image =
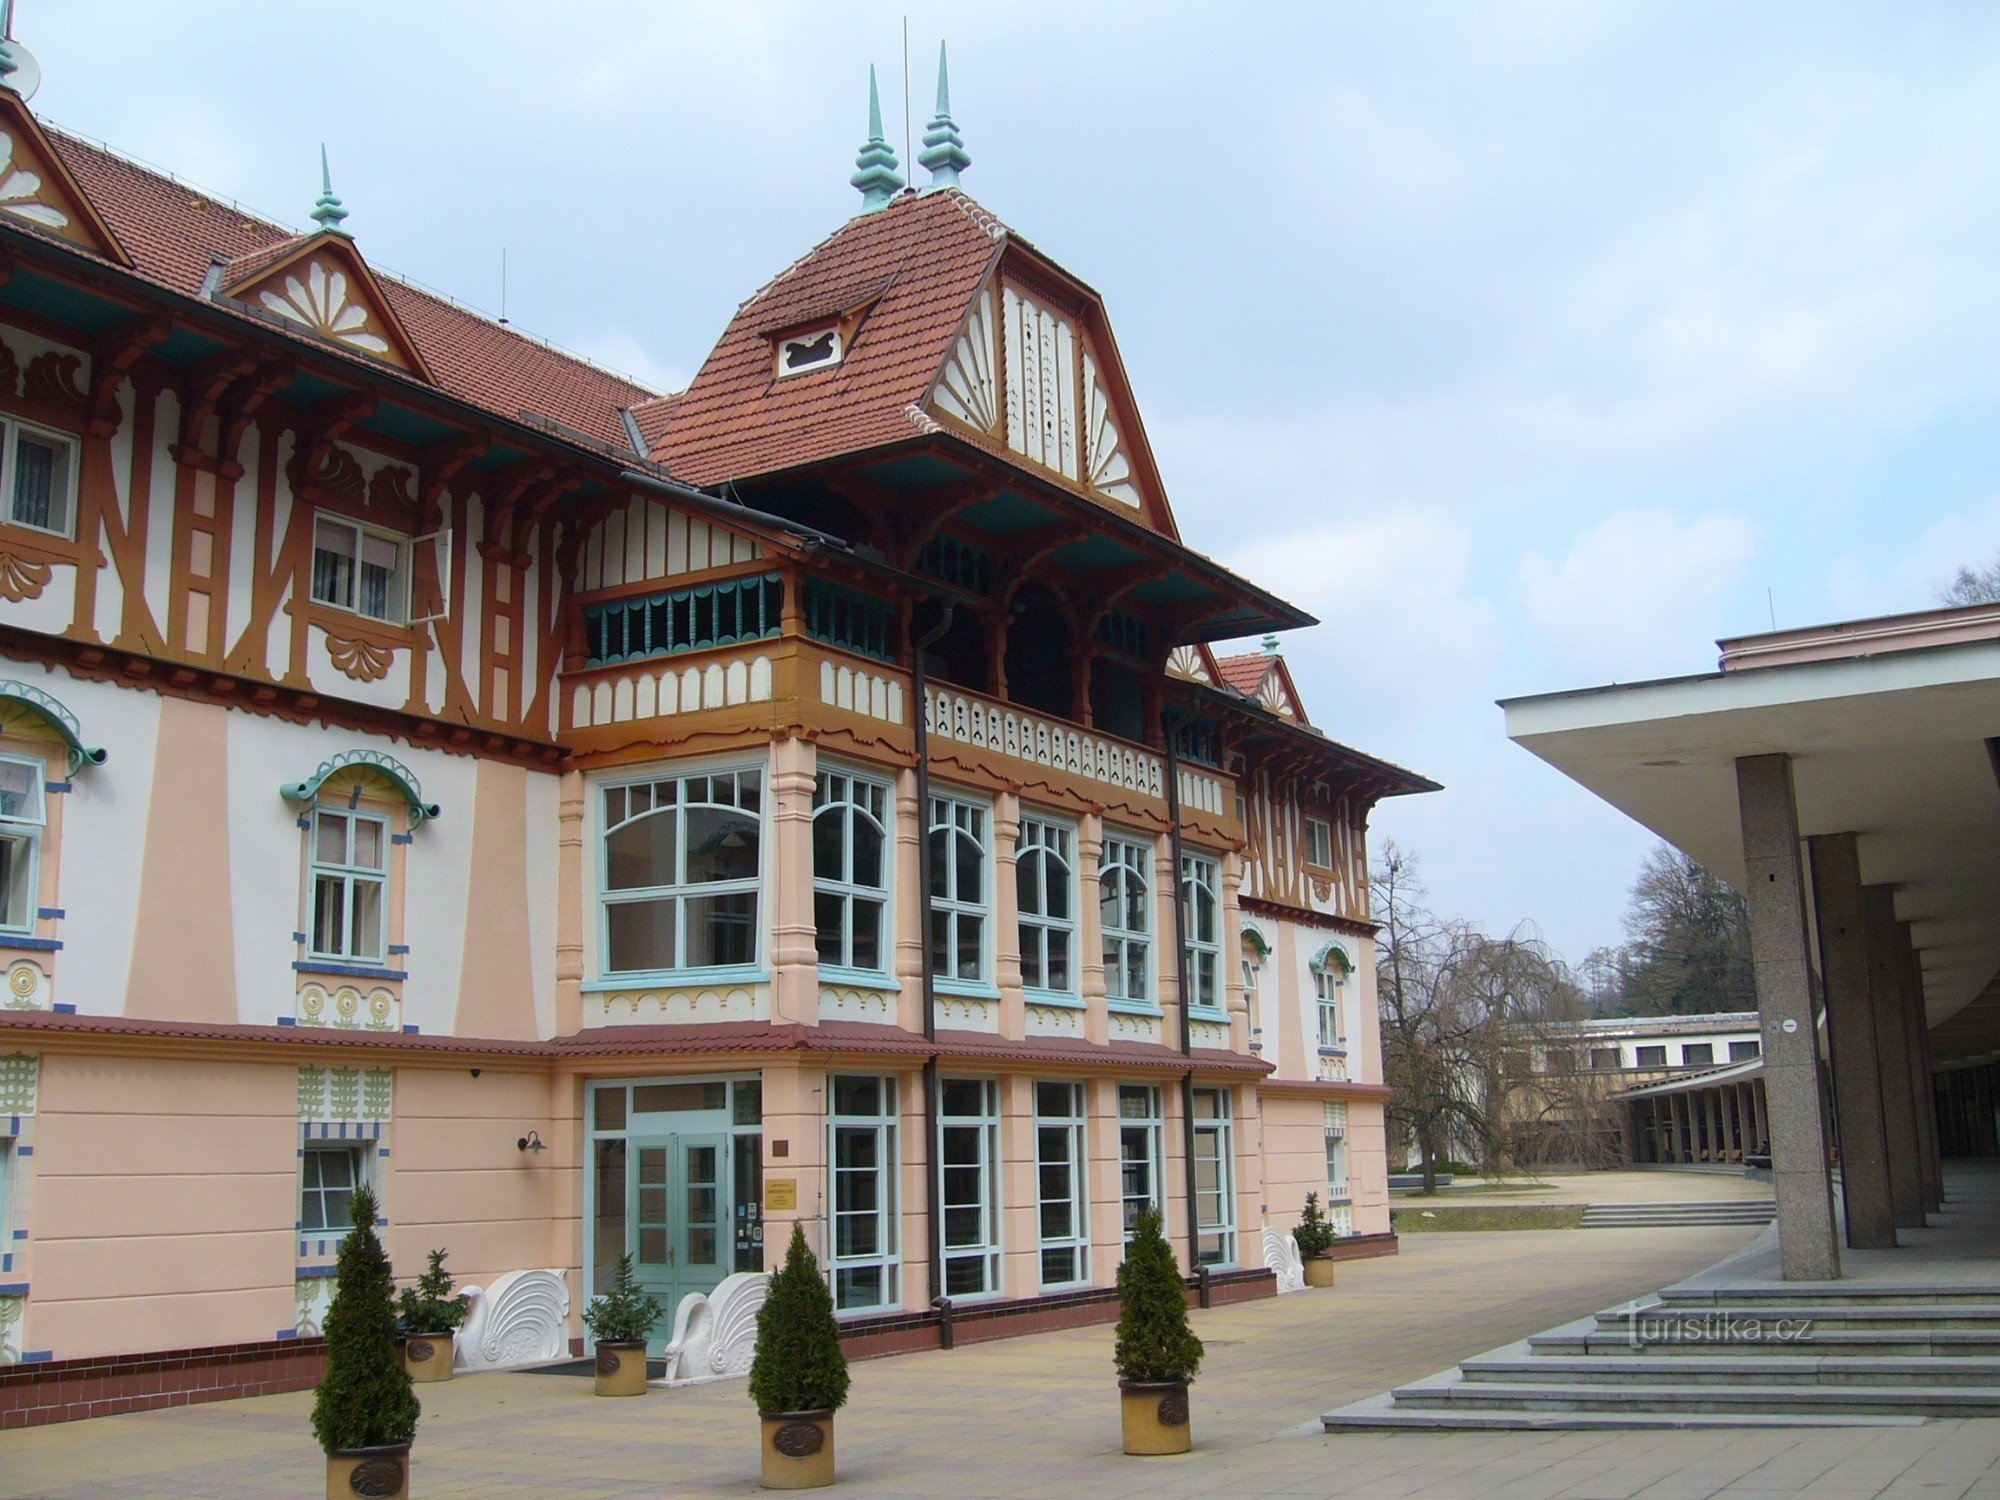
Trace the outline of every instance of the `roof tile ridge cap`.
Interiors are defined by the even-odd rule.
[[[127,152],[103,140],[37,115],[37,121],[58,147],[74,145],[95,153],[119,165],[204,199],[210,207],[225,208],[255,222],[258,227],[272,229],[288,235],[298,235],[298,231],[248,206],[240,200],[207,187]]]
[[[918,432],[927,435],[933,435],[944,431],[941,425],[924,410],[920,403],[912,402],[904,408],[904,414]]]
[[[736,314],[738,315],[768,295],[782,282],[796,274],[806,264],[823,251],[862,216],[857,214],[839,225],[827,235],[803,252],[737,305]]]
[[[1011,233],[1009,227],[995,215],[960,189],[947,189],[944,195],[990,238],[997,240],[1006,239]]]

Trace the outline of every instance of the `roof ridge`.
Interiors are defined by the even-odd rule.
[[[973,198],[962,189],[953,187],[943,190],[945,195],[990,238],[997,240],[1014,237],[1014,233],[1009,226],[990,210]]]
[[[93,137],[47,120],[40,120],[45,130],[58,137],[98,152],[134,170],[142,172],[233,210],[259,227],[286,236],[284,240],[232,258],[232,263],[249,261],[252,257],[273,252],[286,245],[311,238],[321,231],[301,231],[250,208],[237,199],[224,195]],[[656,396],[649,386],[634,377],[542,337],[513,327],[441,290],[377,262],[363,254],[363,258],[378,280],[392,283],[484,323],[501,333],[553,355]]]

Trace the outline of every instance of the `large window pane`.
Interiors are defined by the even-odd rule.
[[[606,969],[619,972],[666,970],[676,967],[675,902],[671,900],[643,900],[608,904],[605,909],[607,940]]]

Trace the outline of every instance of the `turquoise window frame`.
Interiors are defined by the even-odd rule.
[[[593,798],[597,851],[597,963],[599,988],[665,981],[683,983],[709,979],[751,981],[763,976],[768,863],[764,858],[770,843],[768,778],[763,763],[734,761],[725,764],[654,769],[647,773],[607,778],[595,784]],[[757,789],[757,871],[755,876],[723,881],[688,881],[685,814],[690,806],[709,807],[742,813],[740,804],[686,801],[683,791],[689,781],[754,776]],[[606,815],[607,795],[613,791],[670,783],[677,785],[672,811],[679,825],[675,842],[676,878],[667,885],[621,889],[614,893],[610,882],[609,835],[639,818],[627,817],[613,827]],[[750,957],[740,964],[687,964],[687,907],[689,900],[746,894],[752,897]],[[612,966],[609,911],[616,905],[671,901],[674,913],[674,963],[664,968],[618,969]],[[639,817],[660,816],[657,807]]]
[[[0,816],[0,841],[21,843],[26,848],[24,882],[27,889],[20,921],[7,921],[4,903],[0,905],[0,934],[31,938],[35,933],[40,911],[40,866],[43,840],[47,830],[46,765],[35,757],[9,753],[0,755],[0,766],[18,767],[27,773],[30,806],[19,812]]]
[[[1023,815],[1016,838],[1017,936],[1024,979],[1024,991],[1030,999],[1066,1003],[1081,999],[1079,881],[1076,865],[1077,831],[1075,825],[1037,813]],[[1067,907],[1067,917],[1028,909],[1026,884],[1021,873],[1025,865],[1039,872],[1034,884],[1035,899],[1045,904],[1059,892]],[[1060,948],[1068,981],[1060,987],[1047,983],[1054,955]],[[1045,982],[1035,983],[1026,980],[1032,966]],[[1051,863],[1059,867],[1059,879],[1051,881],[1047,874]]]
[[[1185,910],[1187,965],[1190,993],[1181,998],[1191,1014],[1204,1019],[1226,1020],[1226,1012],[1223,1007],[1221,874],[1220,861],[1209,854],[1183,853],[1180,863],[1180,894]]]
[[[827,1133],[826,1144],[828,1220],[826,1252],[837,1317],[895,1311],[902,1305],[900,1114],[899,1080],[895,1076],[860,1073],[829,1074],[827,1078]],[[871,1253],[844,1256],[840,1251],[844,1218],[874,1219],[877,1248]],[[840,1108],[843,1082],[868,1082],[877,1085],[878,1108],[872,1113],[846,1113]],[[872,1177],[874,1208],[845,1209],[841,1176]],[[849,1294],[852,1272],[880,1271],[881,1295],[873,1300],[855,1300]],[[873,1166],[841,1166],[842,1145],[865,1136],[872,1139]]]
[[[1100,932],[1106,978],[1107,1007],[1124,1013],[1158,1014],[1156,975],[1154,971],[1154,848],[1150,842],[1119,834],[1106,834],[1099,863]],[[1114,924],[1105,913],[1121,908],[1122,902],[1107,899],[1107,890],[1124,896],[1123,886],[1128,879],[1138,883],[1143,927],[1134,929]],[[1140,971],[1146,988],[1143,994],[1126,993],[1132,950],[1142,951]]]
[[[839,901],[842,915],[839,961],[820,958],[821,972],[831,977],[850,977],[878,985],[890,979],[894,942],[893,897],[896,850],[896,818],[895,787],[885,778],[868,775],[840,765],[828,764],[818,767],[813,797],[814,856],[813,885],[816,939],[819,927],[818,908],[821,898]],[[882,843],[880,886],[869,886],[854,879],[854,831],[857,821],[865,819],[880,831]],[[880,907],[877,945],[879,963],[871,967],[853,962],[853,912],[856,902],[868,902]],[[818,832],[821,818],[837,815],[842,819],[842,873],[838,876],[822,875],[818,868]],[[863,791],[879,799],[879,812],[854,795]],[[844,785],[846,795],[836,795],[836,789]]]
[[[1088,1089],[1086,1084],[1071,1080],[1033,1080],[1036,1184],[1037,1272],[1043,1289],[1071,1288],[1090,1284],[1092,1252],[1088,1174]],[[1046,1176],[1052,1160],[1043,1151],[1048,1139],[1059,1132],[1064,1137],[1069,1184],[1066,1197],[1050,1197]],[[1044,1229],[1048,1209],[1059,1202],[1067,1206],[1072,1226],[1070,1234],[1049,1236]],[[1046,1274],[1050,1252],[1074,1254],[1073,1274],[1066,1278],[1051,1278]],[[1044,1111],[1044,1090],[1063,1090],[1067,1096],[1067,1107],[1060,1111]]]
[[[933,880],[943,882],[947,895],[927,893],[929,920],[919,940],[932,944],[938,917],[945,917],[948,936],[944,966],[934,965],[934,985],[941,991],[956,987],[956,992],[988,995],[992,992],[994,889],[993,815],[990,804],[951,792],[933,790],[925,821],[925,838],[943,839],[944,848],[930,851]],[[963,865],[961,840],[969,840],[978,848],[979,900],[964,901],[955,894]],[[978,975],[970,977],[959,974],[956,960],[963,923],[973,921],[979,923]],[[970,826],[960,815],[970,815]],[[941,822],[940,810],[948,816]]]
[[[394,831],[390,819],[385,815],[343,805],[322,806],[315,804],[306,819],[307,857],[307,906],[304,926],[306,956],[309,961],[348,965],[383,966],[388,960],[390,900],[389,870]],[[341,930],[349,945],[345,950],[321,948],[316,939],[319,888],[322,879],[341,882],[343,888]],[[360,952],[353,945],[354,899],[357,883],[378,886],[377,942],[373,952]],[[323,860],[320,854],[320,819],[338,817],[349,824],[345,842],[350,858],[345,863]],[[354,845],[353,824],[370,823],[380,830],[381,867],[371,868],[351,862]]]

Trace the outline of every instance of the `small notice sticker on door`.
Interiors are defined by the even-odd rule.
[[[766,1178],[764,1185],[764,1204],[767,1212],[796,1211],[798,1196],[796,1178]]]

